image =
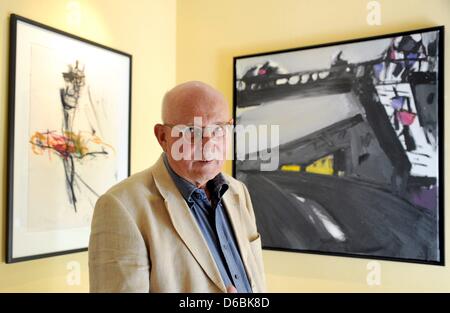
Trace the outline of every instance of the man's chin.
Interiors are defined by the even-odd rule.
[[[198,160],[199,161],[194,161],[194,163],[192,169],[196,176],[205,178],[207,176],[210,180],[211,179],[217,175],[221,170],[222,165],[221,161],[217,160],[212,160],[208,161]]]
[[[196,160],[195,162],[194,160],[194,165],[197,166],[203,167],[204,166],[218,166],[220,165],[220,161],[218,160]]]

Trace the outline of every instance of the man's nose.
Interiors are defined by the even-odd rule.
[[[214,140],[214,136],[213,136],[210,134],[206,134],[206,135],[204,134],[202,138],[203,143],[206,143],[212,140]]]

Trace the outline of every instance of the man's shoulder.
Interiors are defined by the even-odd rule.
[[[228,174],[221,172],[223,173],[221,173],[227,182],[229,186],[230,189],[237,193],[242,193],[243,191],[244,183]]]
[[[139,230],[142,225],[152,221],[156,221],[163,210],[159,210],[164,206],[164,200],[156,185],[155,181],[156,171],[155,164],[150,167],[135,173],[119,182],[110,188],[98,198],[95,205],[93,221],[102,221],[102,223],[116,223],[118,219],[122,225],[128,221],[138,225]]]
[[[156,189],[153,176],[153,166],[140,171],[133,174],[114,185],[107,190],[101,197],[112,197],[124,204],[139,201],[139,199],[148,199],[149,196],[156,193]]]

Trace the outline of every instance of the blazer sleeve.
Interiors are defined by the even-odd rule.
[[[135,221],[129,212],[115,196],[107,193],[101,196],[97,201],[95,206],[91,229],[88,252],[89,256],[89,270],[90,292],[150,292],[150,264],[146,247],[144,240]]]
[[[253,238],[250,244],[251,247],[257,260],[258,265],[260,270],[260,274],[262,282],[261,288],[261,292],[267,292],[266,280],[265,273],[263,257],[262,252],[262,247],[260,234],[257,228],[256,220],[254,211],[250,195],[247,188],[245,184],[241,182],[243,187],[245,197],[246,207],[249,212],[252,224],[253,224],[257,234],[256,238]]]
[[[241,183],[244,193],[246,207],[249,213],[251,220],[252,224],[254,225],[255,229],[257,229],[256,222],[255,214],[254,211],[250,195],[246,186],[242,181]]]

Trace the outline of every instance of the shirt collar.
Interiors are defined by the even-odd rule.
[[[193,184],[177,174],[170,166],[168,162],[166,154],[164,152],[163,156],[163,160],[166,167],[175,184],[179,190],[184,199],[189,202],[192,201],[192,195],[195,191],[201,194],[204,194],[204,192]],[[217,202],[221,199],[223,195],[228,189],[228,183],[222,173],[220,173],[207,182],[206,186],[211,194],[214,201],[212,202]]]

